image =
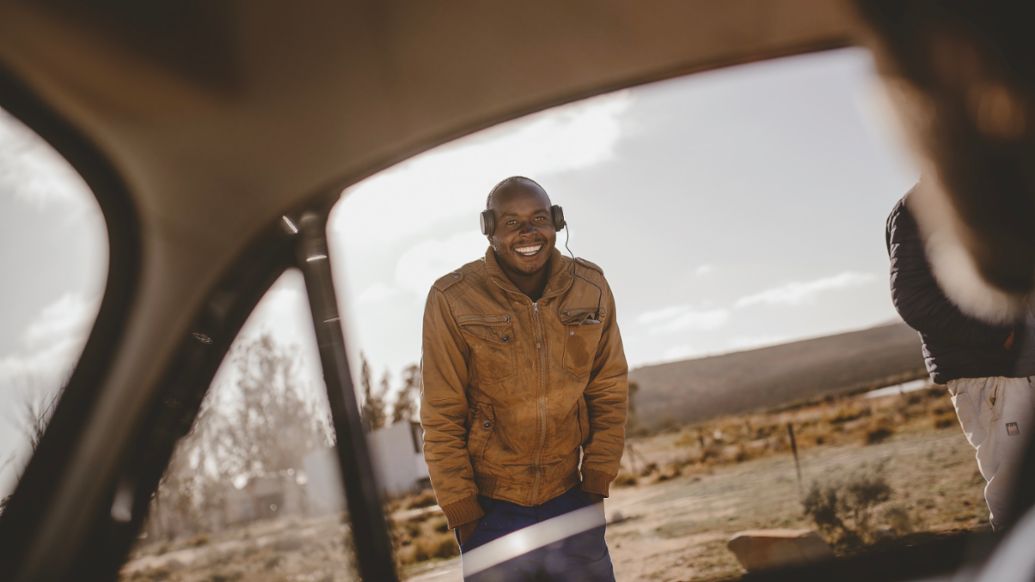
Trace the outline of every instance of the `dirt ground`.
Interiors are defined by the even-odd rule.
[[[987,515],[973,453],[954,420],[944,392],[937,389],[875,399],[854,398],[820,403],[787,411],[724,419],[663,434],[631,438],[624,473],[605,505],[608,522],[607,537],[618,581],[733,580],[744,572],[725,544],[738,531],[760,528],[817,528],[803,509],[802,497],[814,486],[850,481],[861,475],[877,478],[886,485],[887,496],[867,509],[872,518],[866,531],[886,539],[913,532],[939,532],[986,527]],[[122,572],[122,580],[222,580],[295,580],[330,581],[354,579],[347,529],[336,517],[309,519],[288,518],[170,544],[156,544],[139,548]],[[395,511],[391,520],[396,527],[410,532],[407,550],[431,543],[428,557],[451,554],[438,547],[443,535],[438,508]],[[402,566],[403,577],[424,582],[460,581],[458,558],[422,559]],[[786,429],[787,422],[795,427],[802,477],[799,483]],[[849,545],[837,544],[838,553],[854,551]],[[823,535],[836,542],[836,532],[824,531]]]
[[[744,572],[725,544],[738,531],[761,528],[816,528],[802,510],[793,458],[788,453],[721,467],[696,475],[680,476],[666,481],[617,489],[605,504],[609,522],[607,537],[618,581],[674,581],[735,579]],[[988,515],[981,495],[983,483],[974,466],[973,452],[957,428],[946,429],[895,436],[878,445],[855,445],[802,452],[801,461],[804,482],[837,480],[882,464],[893,495],[886,503],[908,507],[914,531],[941,532],[982,527]],[[455,559],[430,570],[414,573],[413,580],[442,582],[459,580],[458,564]]]
[[[607,506],[612,522],[619,511],[626,520],[610,525],[607,534],[618,579],[671,581],[720,579],[739,575],[743,571],[725,546],[729,538],[740,530],[762,528],[812,528],[816,527],[802,511],[793,458],[788,453],[719,468],[707,474],[680,477],[661,483],[618,490]],[[803,479],[806,483],[849,477],[853,472],[870,470],[885,462],[884,471],[892,491],[888,505],[897,504],[908,509],[914,531],[946,531],[979,527],[985,520],[986,512],[981,494],[983,483],[974,466],[973,453],[958,429],[892,437],[880,444],[824,448],[803,452],[801,459]]]
[[[987,512],[982,495],[984,483],[976,467],[974,452],[962,434],[944,390],[937,387],[874,399],[855,397],[823,402],[783,411],[726,418],[662,434],[634,438],[623,462],[627,475],[636,475],[635,484],[616,487],[605,504],[608,521],[607,538],[618,581],[684,581],[736,579],[745,572],[725,544],[738,531],[763,528],[819,528],[803,510],[802,499],[814,484],[829,485],[863,476],[877,477],[887,484],[890,498],[873,505],[871,531],[891,538],[917,532],[946,532],[987,528]],[[458,559],[406,571],[420,582],[451,582],[460,580]],[[802,478],[800,486],[786,428],[788,423],[795,427]],[[860,548],[836,544],[835,551],[842,555]],[[823,532],[832,543],[835,537]]]

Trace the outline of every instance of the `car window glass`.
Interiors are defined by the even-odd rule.
[[[928,384],[917,334],[902,323],[889,300],[885,221],[893,205],[917,181],[917,168],[889,128],[874,83],[873,65],[865,50],[846,49],[727,68],[596,97],[508,122],[428,151],[347,189],[331,217],[329,237],[354,368],[378,436],[391,429],[396,400],[410,419],[413,378],[420,372],[422,314],[433,282],[485,254],[488,244],[477,223],[494,183],[512,174],[533,177],[563,209],[568,227],[557,234],[557,249],[599,264],[613,292],[630,374],[631,401],[622,466],[606,501],[607,543],[618,579],[721,579],[763,566],[749,551],[790,536],[809,560],[988,528],[980,475],[945,388]],[[435,503],[420,470],[408,474],[404,487],[385,486],[398,549],[441,541],[441,552],[407,552],[406,572],[460,572],[459,559],[434,560],[459,553],[442,530],[425,526],[442,511],[409,512],[409,505]],[[485,369],[503,392],[528,390],[519,369]],[[495,341],[492,354],[521,347],[523,339],[485,329],[464,341]],[[510,309],[490,304],[465,322],[499,326]],[[482,450],[502,454],[507,426],[496,410],[494,434]],[[757,538],[744,534],[757,529],[772,530]],[[374,455],[385,466],[393,458]]]
[[[330,416],[302,275],[294,269],[285,273],[264,296],[234,342],[213,381],[190,433],[180,441],[151,504],[144,529],[121,573],[122,580],[270,580],[303,579],[344,581],[356,579],[350,530],[348,526]]]
[[[3,274],[3,299],[0,303],[0,411],[0,492],[0,499],[7,499],[40,437],[62,389],[75,366],[97,314],[107,274],[107,236],[104,218],[91,191],[69,163],[27,126],[0,109],[0,270]]]

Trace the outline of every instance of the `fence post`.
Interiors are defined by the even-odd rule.
[[[800,463],[793,426],[791,422],[787,422],[786,427],[795,464],[797,477],[797,482],[800,500],[804,500],[804,495]]]

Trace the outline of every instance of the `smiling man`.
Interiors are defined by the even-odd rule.
[[[602,501],[618,471],[623,448],[628,392],[627,365],[615,316],[614,298],[600,268],[586,260],[565,258],[555,247],[557,231],[565,226],[563,214],[539,184],[526,177],[510,177],[497,184],[490,193],[480,222],[490,244],[483,258],[467,264],[439,279],[429,293],[423,322],[423,384],[421,418],[425,433],[425,455],[437,499],[465,553],[507,534],[550,520],[553,528],[569,513],[580,509],[579,515],[600,514],[596,526],[466,579],[519,580],[613,580],[612,564],[603,538]],[[539,526],[535,538],[548,537]]]

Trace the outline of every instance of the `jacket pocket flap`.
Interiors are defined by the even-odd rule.
[[[473,325],[500,325],[509,323],[512,317],[506,314],[502,315],[492,315],[470,314],[466,315],[457,316],[456,320],[458,325],[462,326]]]
[[[580,308],[575,307],[571,308],[564,308],[560,310],[560,318],[562,323],[566,325],[574,325],[599,324],[600,322],[596,307],[590,307]]]

